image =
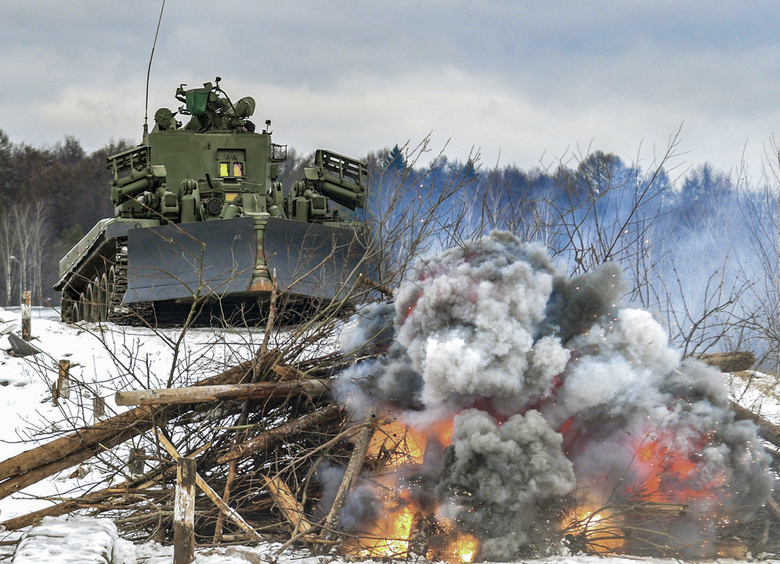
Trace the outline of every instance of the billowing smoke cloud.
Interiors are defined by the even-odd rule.
[[[721,375],[700,363],[681,360],[680,354],[669,346],[666,333],[649,313],[617,303],[624,291],[618,267],[608,264],[589,274],[569,279],[554,269],[543,249],[503,232],[451,249],[419,264],[416,279],[399,289],[394,304],[375,304],[359,312],[344,339],[345,351],[365,347],[382,355],[342,373],[336,393],[361,418],[370,408],[399,418],[422,430],[435,421],[453,420],[451,443],[433,469],[426,460],[425,479],[434,483],[439,513],[480,539],[483,559],[510,559],[550,539],[549,527],[542,526],[565,499],[587,499],[590,505],[620,505],[642,500],[687,504],[690,520],[676,525],[690,535],[683,540],[702,550],[700,540],[711,535],[718,514],[726,511],[732,523],[749,517],[772,490],[767,457],[758,443],[753,424],[733,421]]]
[[[462,527],[483,539],[482,554],[488,557],[514,555],[523,547],[534,542],[541,522],[536,505],[545,498],[565,496],[576,486],[572,463],[564,455],[561,448],[562,436],[554,431],[537,411],[531,410],[524,415],[513,415],[501,425],[489,414],[477,409],[467,409],[455,418],[451,448],[445,451],[444,466],[437,492],[441,498],[455,503],[455,515]]]

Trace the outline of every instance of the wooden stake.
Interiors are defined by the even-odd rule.
[[[21,311],[22,317],[21,321],[22,331],[22,338],[26,341],[30,341],[32,337],[31,332],[31,296],[30,291],[25,291],[22,293],[21,304]]]
[[[70,360],[59,360],[59,373],[56,387],[57,389],[57,395],[59,398],[68,399],[70,398],[70,382],[69,378]]]
[[[105,419],[105,398],[96,395],[93,399],[93,413],[94,423],[96,424]]]
[[[175,498],[173,527],[174,531],[174,564],[191,564],[194,557],[195,538],[194,533],[195,491],[196,461],[191,458],[179,457],[177,461],[177,485]]]
[[[302,506],[284,481],[279,476],[269,477],[263,474],[263,478],[270,494],[282,514],[285,518],[292,526],[293,530],[305,535],[313,528],[312,524],[305,520]]]

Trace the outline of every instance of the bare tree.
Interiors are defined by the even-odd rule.
[[[0,266],[2,264],[6,304],[19,303],[13,299],[13,280],[14,264],[16,264],[16,278],[21,289],[31,291],[33,305],[42,305],[42,267],[49,229],[47,218],[47,205],[41,200],[26,203],[10,202],[0,215]]]
[[[436,250],[440,250],[459,243],[471,237],[473,232],[467,220],[469,215],[469,203],[463,196],[473,179],[461,165],[449,166],[442,149],[428,166],[418,167],[422,158],[430,153],[430,139],[426,138],[412,149],[407,145],[399,149],[403,154],[403,166],[391,165],[375,155],[369,160],[375,168],[370,197],[371,207],[369,221],[372,241],[367,260],[371,263],[372,275],[378,283],[392,287],[396,286],[407,277],[416,259]],[[480,155],[476,152],[469,157],[469,167],[475,167]]]
[[[13,234],[12,220],[8,212],[4,207],[0,213],[0,265],[3,271],[4,305],[11,305],[13,293],[12,286],[12,278]]]

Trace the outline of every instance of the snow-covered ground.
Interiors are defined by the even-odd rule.
[[[177,377],[183,374],[199,374],[198,378],[213,375],[200,373],[197,367],[209,365],[212,371],[222,366],[232,366],[251,357],[262,337],[249,331],[194,329],[188,333],[186,343],[174,362],[174,345],[180,334],[180,330],[172,329],[155,332],[141,328],[91,325],[74,326],[59,322],[59,313],[51,309],[33,308],[32,344],[42,352],[33,356],[17,357],[12,354],[9,333],[21,334],[20,310],[16,309],[0,310],[0,407],[6,423],[0,427],[0,460],[5,460],[52,438],[52,433],[73,426],[67,420],[89,424],[94,421],[93,404],[96,395],[104,399],[107,417],[128,408],[116,408],[113,395],[120,389],[140,388],[142,384],[154,387],[155,380],[164,383],[173,369]],[[74,496],[96,482],[122,479],[103,474],[103,469],[87,461],[76,468],[71,468],[0,501],[0,522],[51,505],[50,499]],[[117,540],[117,562],[171,562],[171,548],[152,543],[136,546]],[[271,547],[198,551],[198,562],[246,562],[271,551]],[[74,523],[56,525],[67,530],[72,544],[87,546],[100,543],[100,536],[81,519]],[[61,360],[69,361],[70,379],[74,382],[68,398],[53,402],[52,386],[57,382]],[[36,555],[34,562],[71,562],[62,554]],[[19,536],[18,532],[0,533],[0,540],[12,541]],[[14,546],[0,546],[0,556],[8,557],[14,551]],[[145,379],[139,384],[127,376],[130,372]],[[82,539],[73,544],[73,534]]]
[[[187,373],[196,373],[199,365],[231,366],[252,356],[263,334],[246,331],[218,331],[199,328],[188,333],[185,351],[174,361],[172,344],[180,333],[173,329],[157,333],[139,328],[101,327],[94,325],[80,327],[61,323],[56,311],[49,309],[33,309],[32,344],[42,351],[38,355],[19,358],[11,355],[8,333],[20,331],[20,311],[0,309],[0,406],[6,423],[0,427],[0,461],[33,447],[36,441],[47,441],[56,426],[63,425],[66,417],[92,423],[93,397],[104,397],[108,414],[124,410],[115,406],[113,396],[119,388],[132,388],[134,383],[127,375],[131,372],[148,380],[144,384],[149,385],[156,378],[165,382],[172,370],[188,367]],[[87,461],[76,470],[71,468],[0,501],[0,522],[52,504],[46,498],[77,495],[81,488],[107,478]],[[115,530],[97,525],[103,533],[97,534],[88,519],[76,518],[72,522],[50,521],[52,529],[64,528],[71,544],[99,548],[101,542],[113,545],[115,564],[145,563],[152,564],[172,561],[172,548],[150,543],[135,545],[117,538]],[[278,556],[278,544],[241,547],[198,548],[195,561],[199,564],[218,564],[256,562],[322,564],[335,562],[333,556],[316,556],[290,550]],[[732,396],[744,406],[756,410],[775,423],[780,424],[780,400],[774,387],[775,378],[756,376],[751,379],[731,377]],[[52,393],[61,359],[70,361],[71,379],[82,383],[71,390],[70,398],[54,403]],[[76,562],[61,554],[36,554],[29,562]],[[604,560],[596,557],[562,557],[546,562],[589,564]],[[10,558],[15,546],[0,544],[0,558]],[[0,533],[0,542],[19,538],[19,532]],[[636,562],[634,558],[610,558],[614,562]],[[648,562],[665,562],[659,559],[642,559]]]

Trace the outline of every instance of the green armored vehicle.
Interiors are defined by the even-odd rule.
[[[261,314],[274,286],[294,303],[306,307],[342,297],[361,271],[367,229],[363,222],[347,216],[365,204],[368,176],[364,163],[323,149],[315,152],[315,163],[287,190],[278,182],[279,164],[286,159],[286,146],[272,143],[268,120],[264,131],[257,133],[250,119],[256,104],[250,96],[233,103],[219,86],[219,79],[196,89],[177,88],[176,98],[184,104],[177,113],[163,107],[155,113],[152,132],[145,131],[142,146],[108,157],[108,167],[113,173],[111,196],[116,216],[102,220],[60,261],[56,290],[61,291],[63,320],[111,321],[128,324],[179,324],[191,313],[245,321],[250,316]],[[177,114],[191,116],[185,127],[176,120]]]

